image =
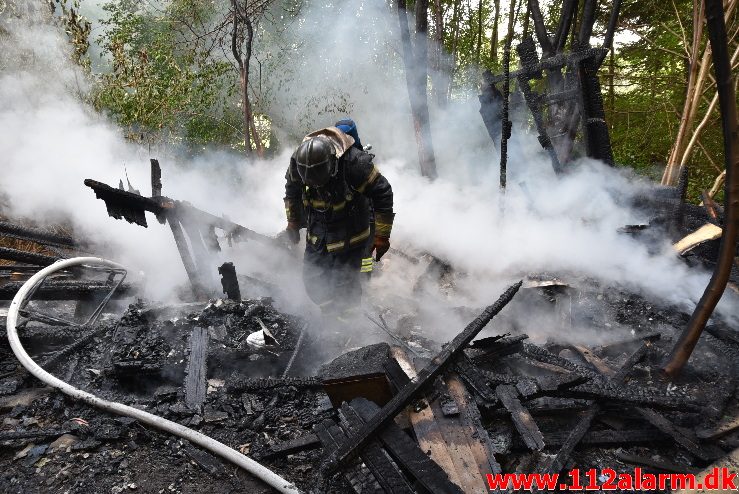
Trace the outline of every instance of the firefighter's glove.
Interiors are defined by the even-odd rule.
[[[379,261],[385,253],[387,253],[390,247],[389,237],[381,236],[374,236],[374,242],[373,249],[375,253],[375,261]]]
[[[292,244],[298,244],[300,240],[300,227],[299,223],[295,222],[289,222],[285,231],[287,237]]]

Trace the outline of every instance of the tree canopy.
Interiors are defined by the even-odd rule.
[[[162,0],[156,3],[131,0],[110,0],[103,3],[108,17],[102,22],[102,34],[91,35],[88,21],[79,15],[80,0],[53,0],[49,3],[60,17],[75,48],[75,60],[88,70],[94,83],[93,104],[120,124],[130,139],[183,144],[195,154],[208,146],[223,146],[238,150],[265,148],[275,153],[279,148],[277,128],[288,128],[287,116],[271,113],[276,89],[302,84],[294,65],[301,63],[301,54],[316,48],[307,43],[303,46],[288,34],[314,21],[307,12],[307,2],[300,0]],[[698,94],[690,94],[690,72],[703,62],[707,36],[693,31],[705,21],[694,17],[699,0],[671,0],[667,2],[623,1],[614,47],[599,71],[615,161],[658,179],[673,151],[687,99],[694,98],[693,120],[687,123],[685,140],[680,144],[681,158],[690,166],[690,197],[696,200],[723,169],[718,109],[711,102],[716,91],[709,72]],[[428,87],[430,104],[445,106],[476,97],[483,71],[502,72],[502,56],[509,16],[515,15],[514,47],[534,29],[530,22],[529,2],[490,0],[433,0],[428,3]],[[315,101],[316,112],[351,108],[351,92],[336,91],[332,101]],[[541,1],[542,12],[549,34],[553,34],[563,5],[560,0]],[[725,1],[731,54],[738,50],[736,0]],[[605,33],[610,2],[599,1],[593,38],[597,40]],[[404,68],[399,57],[372,61],[380,70],[400,72]],[[90,43],[99,44],[105,64],[91,64],[85,54]],[[239,61],[247,63],[247,90],[240,91]],[[253,49],[246,60],[246,24],[252,29]],[[241,56],[238,60],[232,54],[238,40]],[[337,6],[330,2],[324,8],[324,16]],[[407,10],[412,13],[416,3],[407,1]],[[386,6],[391,13],[396,3],[388,2]],[[517,62],[514,49],[511,64],[515,68]],[[364,2],[356,3],[359,11],[367,6]],[[326,29],[334,22],[325,17]]]

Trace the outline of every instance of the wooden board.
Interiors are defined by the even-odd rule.
[[[460,411],[459,416],[447,417],[442,413],[441,406],[437,401],[429,403],[424,397],[418,405],[424,408],[409,413],[409,418],[420,446],[447,474],[450,480],[465,492],[487,492],[486,474],[500,473],[501,469],[492,454],[489,438],[479,422],[479,412],[474,401],[467,391],[462,382],[456,375],[450,375],[445,379],[449,394],[456,403]],[[392,347],[391,354],[410,378],[414,378],[416,374],[415,368],[403,349],[398,347]]]
[[[545,445],[543,436],[532,416],[519,400],[516,388],[510,385],[500,385],[496,387],[496,393],[504,407],[510,412],[512,420],[516,429],[529,449],[536,451],[542,450]]]
[[[679,255],[684,255],[696,247],[706,242],[720,238],[723,232],[722,228],[710,223],[706,223],[696,231],[686,236],[674,244],[673,243],[673,248]]]

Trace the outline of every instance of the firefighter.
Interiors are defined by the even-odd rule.
[[[389,240],[394,217],[392,187],[372,162],[374,156],[363,150],[356,139],[339,127],[328,127],[307,135],[291,157],[286,176],[285,206],[287,217],[287,237],[296,245],[300,240],[300,228],[307,227],[303,274],[303,279],[307,294],[321,309],[323,313],[333,315],[342,321],[347,321],[359,306],[361,299],[360,273],[372,271],[372,258],[366,254],[373,252],[375,261],[379,261],[390,247]]]

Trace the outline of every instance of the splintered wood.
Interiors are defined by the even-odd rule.
[[[452,482],[461,488],[462,492],[486,492],[488,488],[485,479],[487,474],[502,472],[493,455],[488,435],[480,422],[475,403],[457,376],[449,375],[445,381],[449,394],[455,402],[459,410],[459,416],[448,417],[443,414],[438,400],[430,403],[426,398],[419,400],[415,409],[409,412],[409,418],[421,449],[429,455],[447,474]],[[416,376],[415,367],[402,348],[392,347],[391,353],[405,373],[412,379]]]

